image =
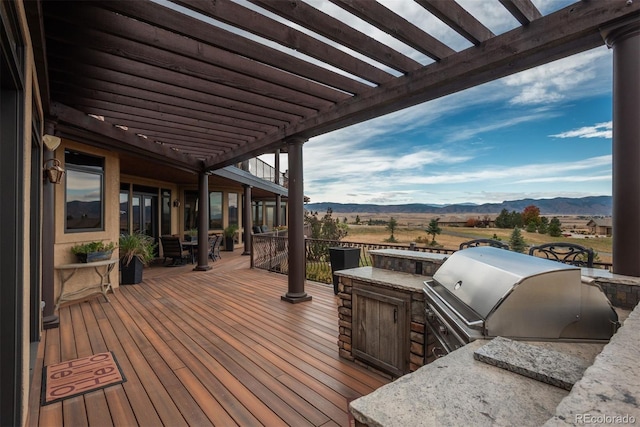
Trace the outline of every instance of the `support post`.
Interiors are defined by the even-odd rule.
[[[252,243],[252,229],[253,225],[252,220],[252,212],[251,208],[252,204],[251,185],[244,185],[244,198],[243,217],[244,239],[244,250],[242,255],[251,255]]]
[[[199,196],[198,219],[198,249],[197,264],[193,271],[206,271],[212,268],[208,263],[209,244],[208,243],[209,217],[209,202],[208,179],[208,175],[204,172],[200,172],[198,184]]]
[[[55,313],[54,276],[54,255],[55,232],[55,184],[50,183],[48,179],[43,179],[43,194],[42,207],[43,211],[42,220],[42,297],[45,304],[43,314],[43,329],[50,329],[59,327],[59,318]],[[43,157],[45,162],[46,161],[54,158],[54,152],[45,148]],[[47,129],[46,132],[53,136],[53,130]]]
[[[603,36],[608,46],[613,49],[613,140],[612,144],[613,162],[612,214],[613,236],[613,273],[640,277],[640,167],[640,129],[638,118],[640,107],[640,20],[637,17],[614,28],[603,30]]]
[[[274,216],[274,220],[273,224],[275,228],[281,225],[281,194],[276,194]],[[275,150],[274,170],[275,168],[274,175],[275,175],[274,180],[275,184],[280,185],[280,149]]]
[[[306,256],[304,230],[304,199],[302,146],[306,140],[298,138],[293,138],[287,141],[288,151],[289,177],[289,213],[288,236],[288,264],[289,268],[288,279],[288,292],[280,299],[292,303],[297,303],[311,300],[311,296],[307,295],[304,288],[306,277]]]

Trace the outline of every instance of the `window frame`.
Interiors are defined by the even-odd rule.
[[[105,184],[105,179],[106,159],[103,157],[68,148],[64,150],[66,175],[64,181],[64,233],[68,234],[94,232],[98,232],[105,231],[105,197],[106,193]],[[70,172],[89,174],[99,176],[99,188],[100,194],[99,198],[100,204],[100,223],[98,227],[86,228],[69,228],[67,216],[70,174]],[[101,167],[93,166],[83,165],[67,161],[67,154],[75,153],[84,156],[94,158],[100,161]]]

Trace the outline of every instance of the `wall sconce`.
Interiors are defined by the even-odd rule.
[[[180,207],[181,204],[179,199],[175,199],[173,202],[173,206],[176,207]]]
[[[49,182],[53,184],[57,184],[61,183],[63,177],[66,171],[60,166],[60,161],[54,158],[45,161],[43,165],[44,172],[45,178],[49,179]],[[47,163],[53,162],[50,166],[47,167]]]

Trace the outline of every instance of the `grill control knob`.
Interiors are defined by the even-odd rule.
[[[432,321],[434,319],[435,315],[433,311],[432,310],[428,310],[426,311],[426,315],[428,319],[428,320]]]
[[[440,334],[445,335],[449,334],[448,333],[448,329],[444,326],[440,325],[438,329]]]

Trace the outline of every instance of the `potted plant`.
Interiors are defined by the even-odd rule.
[[[155,252],[156,244],[153,238],[141,233],[134,233],[132,234],[122,234],[119,240],[121,279],[121,284],[136,284],[142,282],[142,275],[143,267],[149,264],[155,257]]]
[[[234,243],[235,235],[238,229],[238,225],[233,224],[228,226],[223,230],[224,242],[224,247],[225,251],[233,251],[234,247]]]
[[[71,248],[71,252],[77,257],[79,261],[83,263],[101,261],[111,259],[112,253],[116,246],[113,242],[106,243],[102,241],[94,241],[75,245]]]

